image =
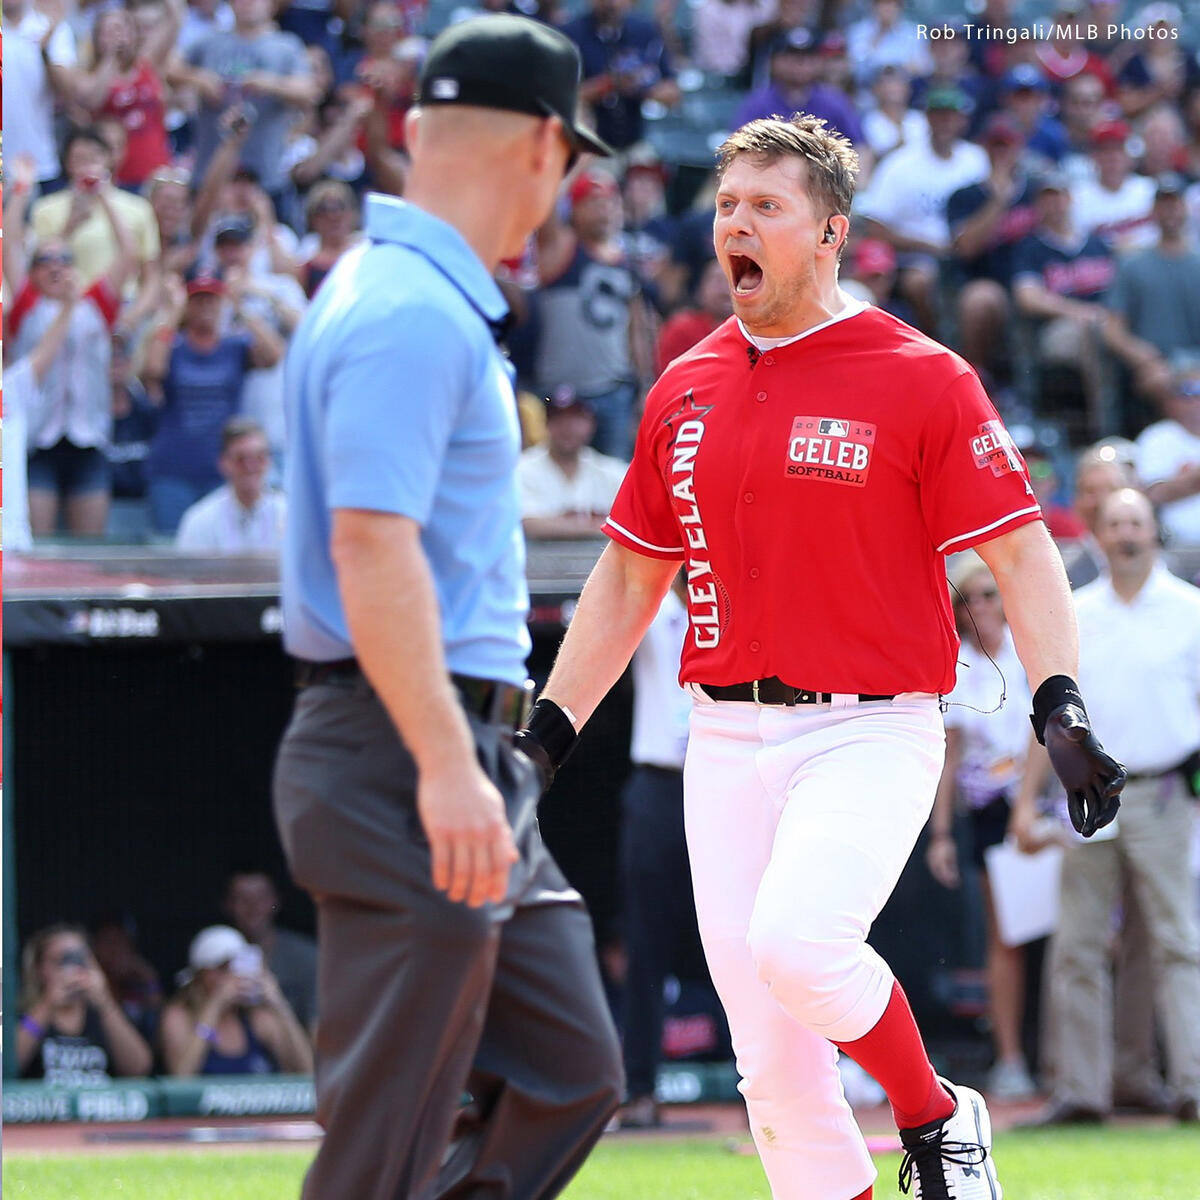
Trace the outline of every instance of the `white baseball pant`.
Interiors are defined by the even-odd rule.
[[[944,727],[937,697],[918,692],[860,705],[856,697],[835,697],[833,705],[784,707],[712,701],[696,688],[685,774],[685,819],[699,927],[712,977],[728,1018],[753,1136],[775,1200],[849,1200],[874,1182],[876,1171],[842,1090],[832,1041],[855,1041],[875,1027],[889,1002],[895,977],[886,964],[865,942],[872,923],[890,896],[930,813],[944,758]]]

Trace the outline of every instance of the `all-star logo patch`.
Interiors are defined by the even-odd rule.
[[[788,438],[784,472],[789,478],[822,480],[857,487],[866,486],[876,437],[877,425],[844,418],[809,416],[796,416]]]
[[[989,469],[996,478],[1011,472],[1019,472],[1022,468],[1021,458],[1009,433],[1000,420],[990,420],[979,425],[976,436],[971,440],[970,447],[977,469]]]

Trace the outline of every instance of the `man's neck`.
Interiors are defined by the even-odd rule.
[[[235,22],[234,31],[239,36],[247,38],[252,38],[260,35],[264,33],[268,30],[270,23],[265,21],[249,24],[241,24]]]
[[[1147,565],[1122,569],[1119,573],[1112,572],[1110,563],[1110,577],[1114,591],[1123,602],[1128,603],[1133,601],[1144,587],[1154,568],[1155,563],[1152,559]]]
[[[238,504],[245,512],[252,512],[260,502],[264,493],[257,489],[252,491],[248,490],[239,491],[235,488],[230,488]]]
[[[470,186],[461,179],[439,178],[439,173],[423,171],[414,163],[404,198],[424,211],[454,227],[468,243],[490,273],[494,273],[513,240],[509,227],[503,220],[497,220],[495,187]]]
[[[547,452],[550,458],[564,475],[572,479],[579,471],[582,451],[578,450],[567,452],[557,450],[550,445]]]
[[[774,339],[795,337],[835,318],[856,302],[839,288],[836,276],[830,281],[819,283],[814,295],[807,298],[803,307],[790,316],[785,329],[778,323],[768,329],[753,327],[744,321],[742,323],[747,332],[757,338]]]

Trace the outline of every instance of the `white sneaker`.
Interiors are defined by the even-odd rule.
[[[905,1152],[899,1175],[900,1191],[906,1195],[911,1189],[916,1200],[1002,1200],[1003,1193],[997,1178],[991,1151],[991,1123],[984,1097],[972,1089],[954,1085],[941,1078],[942,1083],[955,1101],[955,1110],[949,1117],[917,1128],[899,1130]]]

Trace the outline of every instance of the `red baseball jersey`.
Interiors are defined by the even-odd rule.
[[[795,688],[847,693],[949,692],[955,684],[956,638],[943,557],[1042,518],[1023,461],[969,364],[944,347],[876,307],[820,326],[795,342],[759,353],[732,318],[667,368],[648,396],[633,459],[603,531],[644,556],[686,560],[690,621],[680,673],[681,681],[725,685],[776,675]]]

